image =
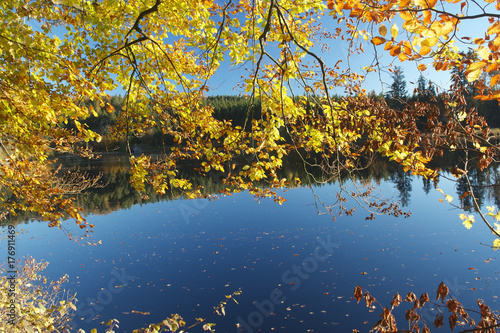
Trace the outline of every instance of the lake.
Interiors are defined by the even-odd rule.
[[[333,219],[315,200],[316,196],[329,205],[335,201],[338,185],[332,184],[310,188],[306,186],[280,192],[288,200],[281,206],[268,199],[257,200],[246,192],[211,201],[207,199],[187,200],[181,199],[122,204],[122,209],[109,208],[111,200],[89,207],[87,221],[95,226],[89,241],[101,241],[101,245],[91,246],[70,240],[64,231],[36,222],[16,225],[18,258],[28,255],[51,263],[44,274],[54,280],[67,273],[71,281],[65,285],[71,293],[77,293],[78,310],[74,325],[89,331],[94,327],[101,331],[100,322],[114,317],[120,321],[118,332],[128,332],[178,313],[191,325],[197,317],[205,317],[228,295],[241,289],[242,294],[226,306],[226,316],[212,315],[208,321],[215,323],[216,332],[351,332],[355,329],[365,333],[378,321],[381,309],[371,310],[353,298],[354,288],[359,285],[368,290],[385,306],[389,306],[393,295],[398,292],[403,296],[412,291],[418,296],[426,291],[434,301],[437,287],[444,280],[451,292],[466,308],[477,308],[476,301],[480,297],[494,310],[498,309],[497,293],[499,289],[497,252],[484,244],[491,244],[493,237],[478,218],[472,229],[466,230],[458,217],[459,212],[445,202],[440,202],[441,193],[425,186],[421,178],[406,176],[405,210],[413,212],[410,217],[377,216],[373,221],[365,218],[370,215],[359,207],[353,216],[343,216]],[[379,180],[378,190],[387,197],[402,198],[397,179],[391,175]],[[438,187],[458,200],[454,183],[442,179]],[[404,304],[395,312],[399,328],[408,327],[403,315],[410,305]],[[421,314],[431,324],[438,310],[429,308]],[[65,221],[64,226],[68,231],[81,234],[74,221]],[[6,253],[5,242],[1,242],[0,251]],[[203,331],[200,325],[187,331]],[[8,231],[3,226],[2,237]]]

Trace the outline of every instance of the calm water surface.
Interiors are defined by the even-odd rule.
[[[119,332],[127,332],[161,320],[173,313],[179,313],[190,325],[196,317],[205,317],[226,296],[239,289],[244,293],[236,298],[238,302],[228,304],[225,317],[214,316],[208,321],[216,323],[216,332],[352,332],[353,328],[366,333],[378,319],[381,310],[371,311],[351,298],[356,284],[367,289],[386,307],[396,291],[403,295],[413,290],[418,296],[427,290],[433,299],[438,284],[443,280],[450,288],[452,294],[468,307],[474,307],[477,298],[482,298],[494,309],[498,309],[497,293],[499,289],[497,253],[480,242],[490,244],[492,239],[485,226],[477,222],[471,230],[464,229],[457,214],[447,203],[439,203],[440,193],[432,189],[427,195],[421,188],[421,180],[415,177],[409,207],[411,218],[380,216],[372,221],[364,219],[368,214],[360,210],[351,217],[340,217],[334,222],[330,215],[318,215],[311,190],[307,188],[292,189],[283,194],[288,201],[281,206],[270,200],[257,201],[250,195],[243,193],[211,202],[207,200],[180,200],[142,205],[104,215],[87,215],[88,221],[95,225],[92,241],[103,241],[99,246],[84,246],[71,241],[61,230],[51,229],[42,223],[19,225],[16,230],[24,229],[17,239],[18,253],[50,262],[46,275],[54,279],[68,273],[71,281],[67,285],[71,292],[76,292],[79,303],[77,326],[89,331],[105,319],[116,318],[121,322]],[[324,202],[333,203],[337,189],[335,184],[314,189]],[[388,197],[395,194],[394,184],[386,182],[379,187]],[[403,305],[399,313],[398,327],[405,328],[404,312],[410,307]],[[430,323],[434,320],[437,310],[429,310],[422,314]],[[452,195],[456,192],[450,184],[441,183],[440,187]],[[78,233],[76,223],[69,221],[64,224],[70,231]],[[5,253],[5,244],[0,244],[0,252]],[[188,331],[203,331],[199,326]]]

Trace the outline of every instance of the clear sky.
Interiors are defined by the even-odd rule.
[[[362,87],[369,91],[373,90],[377,93],[386,92],[392,81],[388,69],[390,64],[403,67],[408,92],[412,94],[421,72],[417,69],[418,63],[410,61],[400,62],[398,58],[391,57],[388,51],[383,51],[383,44],[377,47],[378,60],[382,69],[381,73],[372,72],[367,75]],[[248,75],[244,69],[252,65],[232,67],[228,63],[221,65],[221,70],[214,76],[210,83],[210,95],[216,95],[237,94],[241,92],[236,87],[242,75]],[[460,23],[455,45],[461,50],[466,52],[469,46],[459,39],[463,37],[483,38],[488,25],[487,19],[478,19],[474,20],[465,20]],[[348,45],[346,41],[336,40],[329,40],[330,51],[325,51],[318,47],[313,50],[320,54],[327,66],[333,66],[338,60],[342,60],[342,65],[347,66]],[[425,78],[432,81],[436,86],[448,91],[451,83],[451,71],[435,71],[431,64],[431,59],[421,61],[429,67],[422,73]],[[361,72],[361,68],[370,64],[375,57],[373,46],[369,41],[364,43],[365,53],[360,55],[356,54],[351,56],[349,63],[353,71]],[[334,31],[336,24],[331,17],[325,16],[322,22],[323,26],[330,31]],[[402,23],[397,17],[392,23],[396,23],[399,27],[400,34],[405,33],[401,27]],[[334,93],[343,94],[343,89],[337,88]],[[475,14],[474,10],[469,14]]]
[[[420,73],[417,68],[418,63],[406,61],[402,63],[396,58],[391,57],[388,52],[383,50],[383,44],[377,47],[382,73],[374,72],[368,74],[363,86],[367,91],[386,92],[392,81],[387,67],[391,64],[403,67],[409,94],[413,92]],[[230,95],[243,93],[237,86],[243,76],[248,77],[248,73],[244,68],[251,68],[252,64],[233,66],[227,60],[209,82],[209,95]],[[330,50],[324,50],[320,47],[313,48],[315,52],[320,55],[328,67],[332,67],[338,60],[342,60],[342,65],[347,66],[348,45],[346,41],[338,40],[321,40],[328,43]],[[460,24],[457,37],[483,37],[488,25],[486,19],[481,20],[465,21]],[[368,40],[364,44],[365,53],[360,55],[356,54],[350,56],[349,64],[354,72],[361,72],[361,68],[371,64],[375,56],[372,44]],[[427,70],[421,74],[442,89],[448,89],[450,85],[450,71],[437,72],[429,65]],[[336,27],[336,21],[326,14],[321,22],[324,28],[333,32]],[[467,51],[467,45],[459,41],[456,45],[462,50]],[[404,33],[399,19],[395,19],[392,23],[396,23],[400,28],[400,34]],[[117,89],[109,94],[124,94],[123,89]],[[338,88],[332,93],[343,94],[343,88]],[[66,32],[63,28],[54,30],[56,34]],[[33,22],[34,29],[38,29],[37,23]],[[430,60],[425,60],[424,64],[430,64]]]

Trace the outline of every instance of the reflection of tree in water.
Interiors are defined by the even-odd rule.
[[[103,188],[89,189],[75,196],[76,204],[83,209],[83,215],[91,214],[106,214],[119,209],[128,208],[136,204],[143,204],[174,199],[183,196],[182,192],[174,190],[163,196],[157,195],[151,186],[146,186],[146,193],[139,194],[131,187],[130,180],[128,157],[122,164],[116,156],[112,156],[97,163],[87,165],[80,161],[74,165],[67,165],[68,168],[78,168],[85,171],[90,175],[102,174],[102,183],[107,185]],[[368,184],[382,182],[388,180],[394,184],[398,192],[398,199],[404,208],[410,204],[413,176],[405,172],[396,164],[379,159],[372,162],[369,167],[359,172],[359,180],[363,179]],[[500,170],[492,165],[488,170],[480,171],[473,169],[469,171],[470,180],[478,199],[478,203],[481,207],[488,198],[494,200],[496,206],[500,205],[500,177]],[[279,177],[286,177],[290,179],[300,178],[302,186],[313,185],[309,176],[313,176],[317,179],[322,179],[321,170],[312,168],[306,172],[302,162],[297,156],[288,156]],[[223,188],[228,187],[212,175],[201,175],[194,170],[192,166],[187,165],[179,170],[181,176],[190,179],[196,187],[201,187],[203,195],[217,194]],[[17,216],[10,215],[4,223],[21,223],[37,217],[28,212],[18,212]],[[433,181],[422,177],[422,189],[427,195],[434,186]],[[456,189],[460,197],[467,189],[467,181],[463,179],[457,182]],[[469,210],[473,205],[470,197],[465,197],[463,203]],[[349,181],[347,175],[343,181]],[[447,169],[444,162],[442,168]],[[238,171],[237,166],[234,172]],[[221,174],[221,179],[225,176]]]
[[[400,168],[398,168],[397,172],[393,173],[390,177],[390,179],[394,184],[399,193],[399,199],[403,207],[407,207],[409,205],[410,201],[412,187],[411,182],[412,184],[412,177],[409,173],[405,172]]]
[[[423,184],[422,188],[423,190],[426,194],[430,194],[429,193],[431,189],[431,180],[427,178],[423,177],[422,178]]]
[[[476,198],[479,207],[482,207],[485,197],[487,185],[492,184],[489,180],[488,171],[480,171],[475,167],[468,170],[468,177]],[[457,193],[459,197],[462,197],[462,206],[466,211],[470,211],[474,210],[474,204],[471,196],[469,195],[464,196],[464,193],[468,192],[469,190],[468,182],[466,177],[463,177],[458,180],[456,188],[457,188]]]
[[[488,189],[488,193],[487,197],[490,198],[494,198],[495,205],[500,208],[500,172],[498,168],[494,167],[489,171],[489,175],[488,179],[490,180],[492,187],[491,185]]]

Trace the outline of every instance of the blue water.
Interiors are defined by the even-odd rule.
[[[244,292],[226,307],[226,316],[211,316],[209,322],[216,322],[216,332],[351,332],[354,328],[366,333],[379,318],[381,309],[372,311],[352,298],[355,285],[361,285],[387,307],[396,290],[403,296],[412,290],[419,297],[426,290],[434,300],[436,287],[444,280],[453,295],[467,307],[473,308],[477,298],[482,298],[495,310],[499,304],[496,295],[499,290],[497,252],[480,243],[490,244],[493,238],[479,221],[469,230],[465,229],[458,218],[458,211],[439,201],[441,194],[433,189],[427,196],[421,189],[421,180],[414,179],[409,208],[412,213],[411,218],[379,216],[374,220],[364,220],[369,214],[360,209],[351,217],[337,217],[335,222],[329,214],[319,214],[310,188],[291,189],[283,194],[287,200],[282,206],[265,199],[258,201],[244,192],[214,201],[202,200],[181,200],[140,205],[106,215],[87,215],[87,220],[96,226],[89,242],[101,241],[102,245],[90,246],[70,240],[62,230],[49,228],[43,223],[19,224],[17,242],[18,258],[26,254],[51,263],[44,275],[54,279],[68,273],[70,281],[66,286],[72,293],[76,292],[80,306],[75,324],[88,332],[94,327],[104,331],[99,322],[111,318],[120,320],[120,332],[128,332],[151,323],[159,322],[173,313],[178,313],[191,325],[197,317],[205,317],[229,294],[240,289]],[[334,184],[313,189],[325,203],[333,203],[337,189]],[[411,307],[405,303],[397,313],[398,327],[405,328],[404,311]],[[386,197],[394,195],[394,184],[382,183],[379,188]],[[81,234],[74,222],[68,221],[63,225],[71,232]],[[430,309],[422,315],[431,323],[438,311]],[[451,184],[441,183],[443,190],[453,195],[455,191]],[[5,243],[1,242],[0,253],[6,253]],[[188,331],[203,331],[199,326]]]

